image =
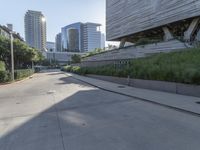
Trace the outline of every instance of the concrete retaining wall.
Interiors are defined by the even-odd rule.
[[[178,94],[191,96],[200,97],[200,86],[195,85],[191,85],[178,83],[171,82],[159,81],[146,80],[136,79],[120,78],[118,77],[104,76],[96,75],[88,75],[86,76],[98,79],[103,80],[120,84],[124,85],[128,85],[133,87],[147,89],[161,91],[172,93],[174,93]]]
[[[83,62],[91,62],[100,61],[117,60],[131,59],[145,57],[149,56],[153,54],[160,53],[167,53],[175,51],[179,51],[179,50],[187,48],[184,43],[181,42],[177,40],[169,40],[171,41],[161,42],[157,43],[138,46],[130,46],[118,49],[107,51],[104,52],[93,56],[87,57],[83,59]]]
[[[107,51],[104,52],[93,56],[87,57],[82,60],[81,64],[73,64],[83,67],[96,67],[103,66],[107,65],[114,64],[120,65],[126,63],[130,60],[138,58],[142,58],[145,57],[150,56],[157,53],[166,53],[184,50],[185,49],[187,48],[185,44],[177,40],[172,40],[164,42],[163,42],[145,45],[143,46],[131,46],[113,50]]]

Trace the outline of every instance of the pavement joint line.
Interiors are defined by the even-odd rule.
[[[150,103],[161,106],[167,108],[178,111],[179,112],[181,112],[189,114],[195,116],[200,117],[200,113],[198,113],[184,109],[172,106],[165,104],[164,104],[157,102],[147,99],[141,98],[142,97],[133,96],[126,94],[110,90],[101,87],[86,81],[78,78],[74,77],[74,75],[70,76],[73,77],[73,78],[88,84],[92,86],[100,89],[106,91],[121,95],[136,99],[138,99],[138,100]],[[68,75],[67,72],[66,75]]]
[[[59,129],[60,133],[60,134],[62,141],[63,150],[66,150],[64,142],[64,137],[62,132],[61,123],[59,117],[59,113],[58,115],[59,111],[56,106],[57,104],[56,105],[56,100],[55,93],[53,93],[52,96],[53,96],[53,100],[55,108],[56,116]]]
[[[92,104],[91,105],[76,107],[78,106],[71,107],[69,108],[57,109],[58,113],[61,113],[62,112],[74,110],[82,108],[89,108],[97,106],[100,106],[108,104],[112,104],[123,103],[130,102],[133,100],[128,100],[118,101],[120,100],[117,101],[103,102],[104,103],[100,102],[102,103]],[[52,111],[46,112],[35,113],[23,115],[18,116],[14,116],[2,118],[0,118],[0,120],[12,119],[16,118],[20,118],[32,116],[36,115],[36,117],[39,115],[43,115],[52,113],[56,113],[56,110]],[[57,106],[52,106],[55,107]]]
[[[17,118],[21,118],[37,115],[35,117],[39,116],[40,115],[44,115],[52,113],[55,113],[55,111],[50,111],[48,112],[42,112],[29,114],[23,115],[14,116],[8,117],[0,118],[0,120],[12,119]]]

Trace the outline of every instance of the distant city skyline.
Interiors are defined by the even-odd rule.
[[[9,23],[14,25],[13,26],[13,30],[20,33],[21,36],[25,38],[24,27],[24,16],[27,11],[28,10],[41,11],[44,15],[46,19],[47,23],[47,41],[51,41],[53,42],[55,41],[55,37],[60,31],[61,33],[61,27],[65,26],[67,24],[71,24],[77,22],[94,22],[102,24],[102,32],[105,33],[105,0],[100,0],[96,1],[92,0],[84,0],[84,4],[82,0],[68,0],[50,1],[46,0],[42,1],[36,0],[21,0],[15,1],[19,4],[15,5],[15,2],[12,1],[14,0],[0,0],[1,3],[0,8],[0,13],[3,14],[0,19],[0,23],[1,25],[5,25]]]

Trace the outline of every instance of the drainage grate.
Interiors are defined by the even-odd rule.
[[[125,86],[118,86],[118,88],[125,88]]]
[[[199,102],[195,102],[198,104],[200,104],[200,100]]]

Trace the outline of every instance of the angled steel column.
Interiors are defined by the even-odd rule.
[[[192,35],[195,31],[197,27],[200,20],[200,18],[197,18],[193,19],[193,20],[190,25],[186,32],[184,34],[184,40],[189,41],[191,40],[191,37]]]

